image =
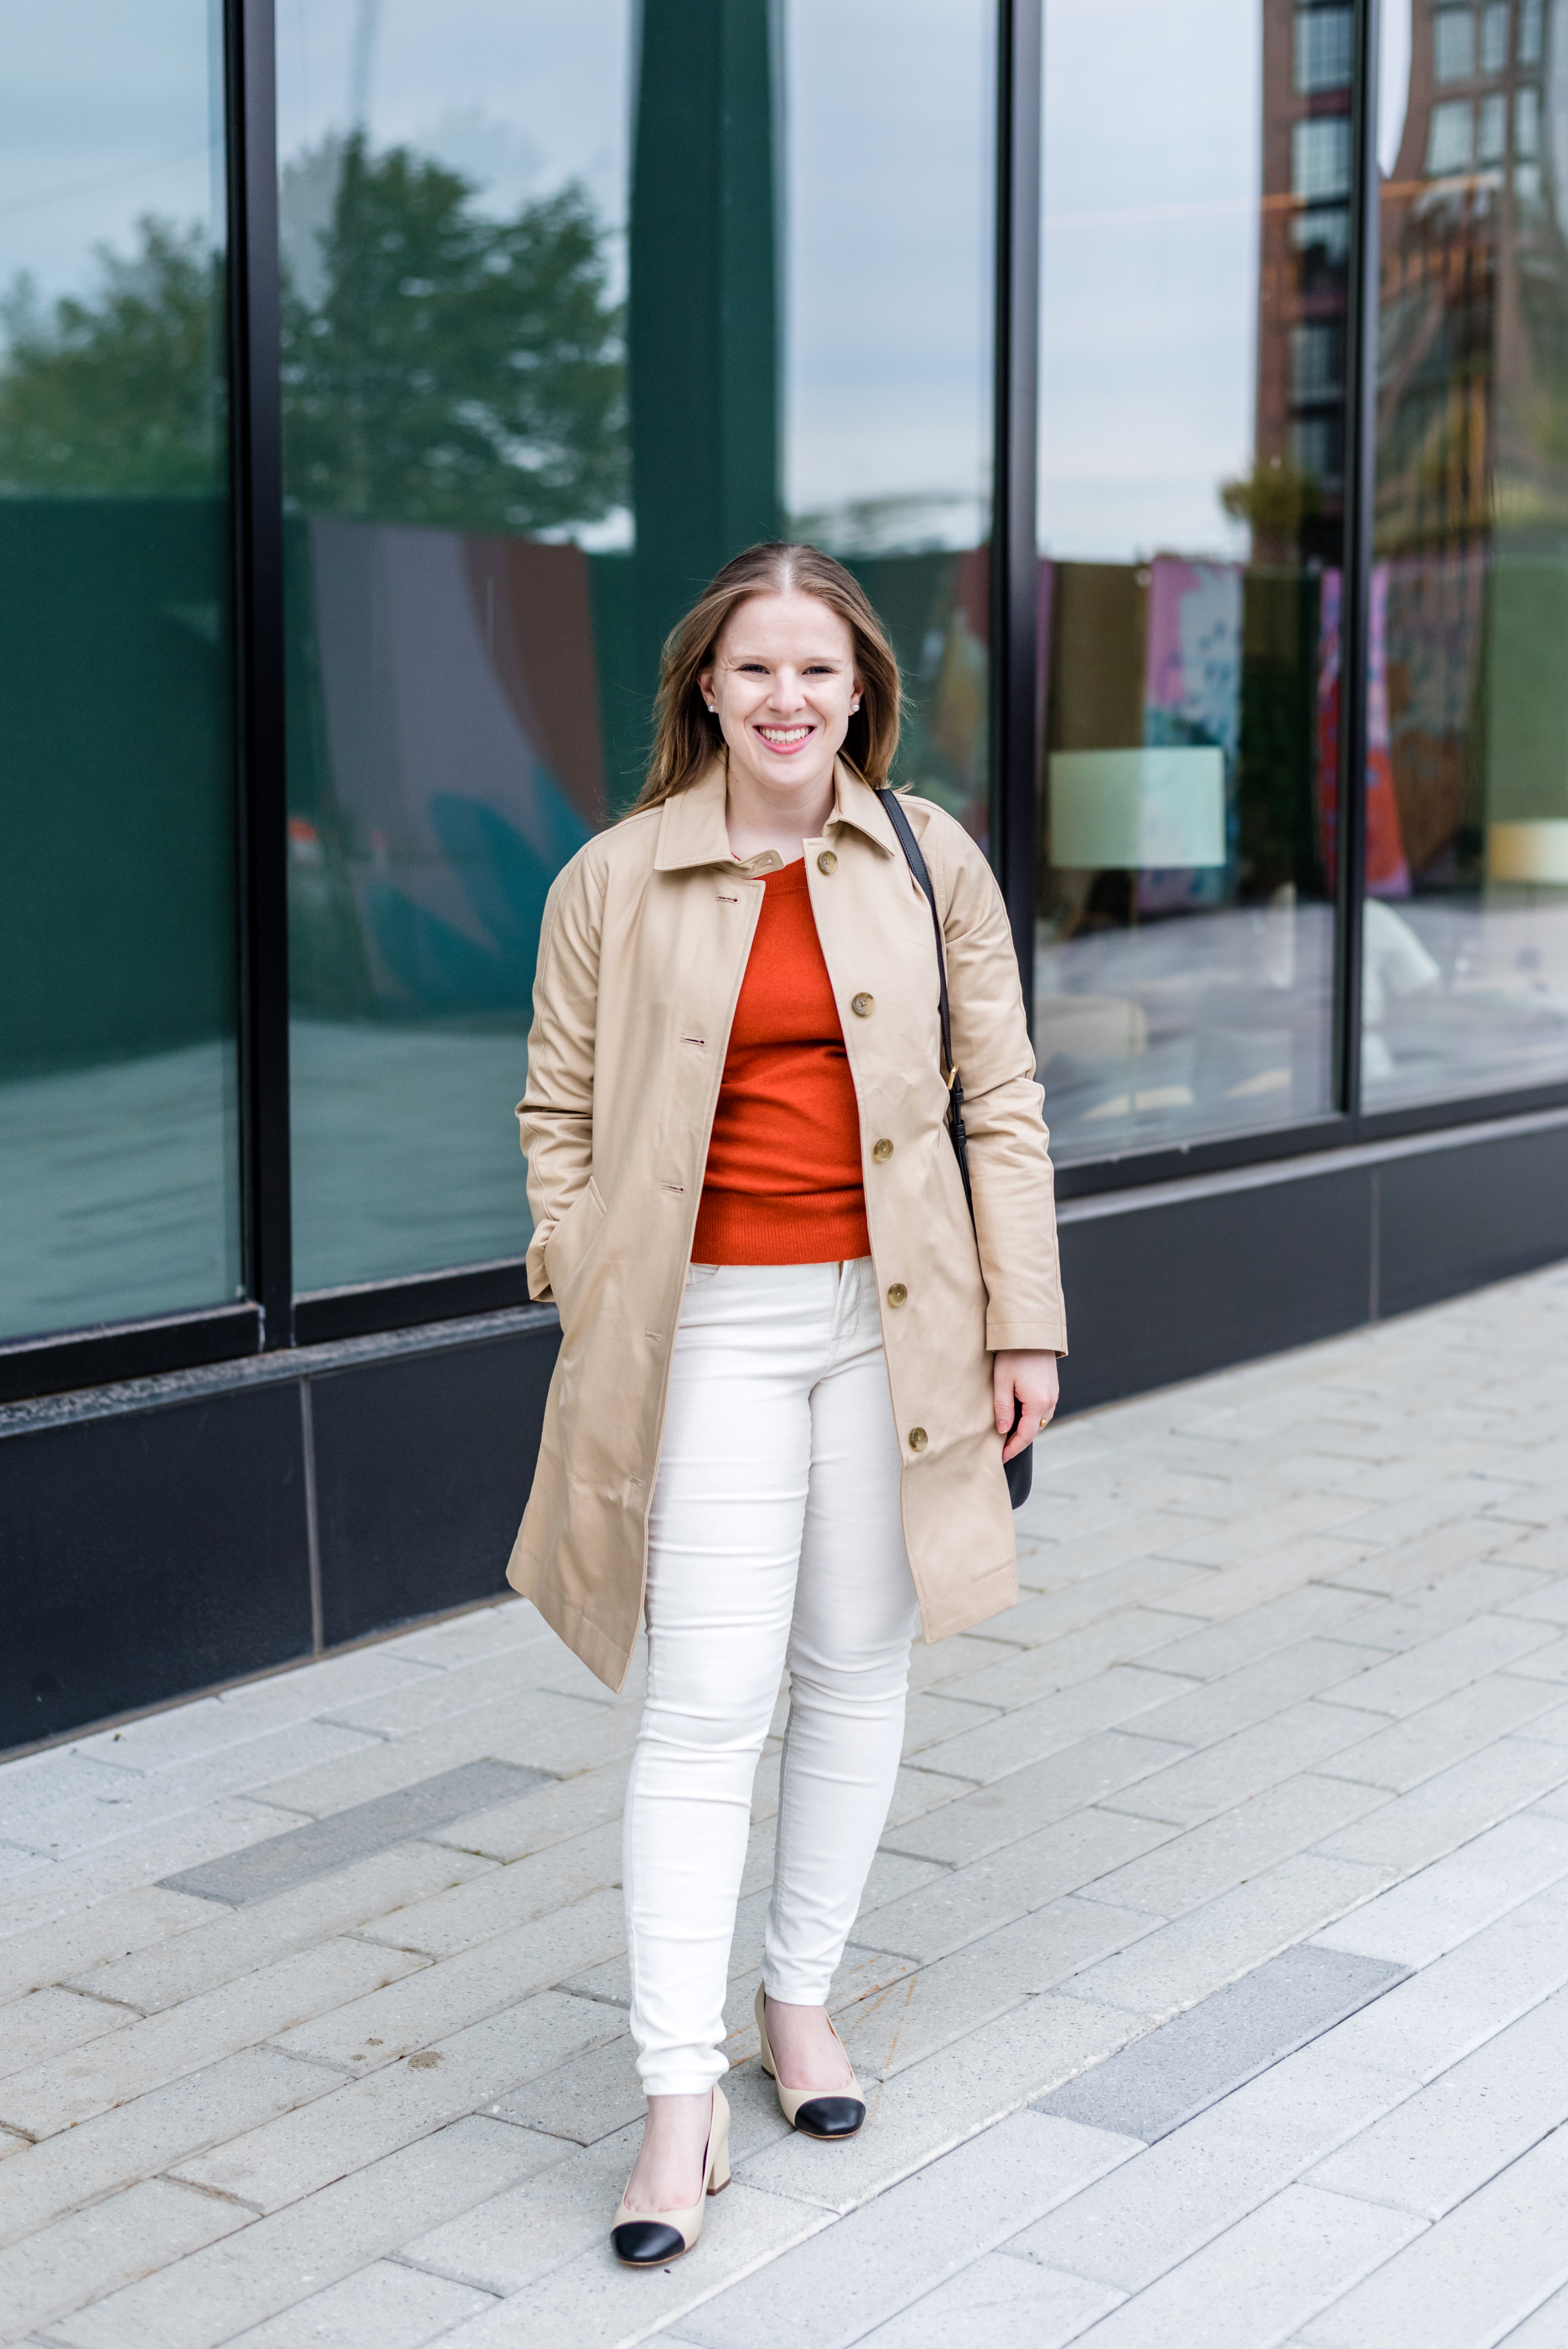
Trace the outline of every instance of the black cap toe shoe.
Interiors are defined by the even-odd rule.
[[[862,2127],[866,2117],[866,2106],[856,2097],[846,2095],[825,2095],[810,2099],[797,2106],[793,2125],[797,2132],[820,2139],[837,2139],[854,2136]]]

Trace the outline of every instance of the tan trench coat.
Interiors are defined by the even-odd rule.
[[[531,1295],[558,1305],[562,1330],[531,1492],[508,1575],[602,1681],[623,1685],[643,1614],[649,1506],[660,1451],[667,1379],[729,1031],[773,853],[738,864],[727,839],[722,763],[695,787],[596,836],[556,878],[544,912],[521,1128],[535,1231],[526,1261]],[[932,918],[875,793],[839,762],[832,816],[805,851],[810,895],[860,1105],[867,1220],[879,1287],[888,1375],[903,1453],[903,1525],[927,1642],[967,1629],[1016,1601],[1016,1545],[992,1402],[990,1350],[1066,1348],[1047,1142],[1005,907],[988,864],[960,825],[929,802],[904,798],[944,916],[954,1056],[964,1083],[978,1245],[946,1132]]]

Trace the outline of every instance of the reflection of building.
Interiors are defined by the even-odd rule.
[[[1337,0],[1263,0],[1262,178],[1255,463],[1253,510],[1255,561],[1294,561],[1299,548],[1337,562],[1344,499],[1346,323],[1351,185],[1351,91],[1354,11]]]
[[[1558,545],[1568,502],[1561,416],[1568,378],[1568,262],[1542,123],[1544,86],[1563,12],[1535,0],[1488,0],[1477,7],[1416,0],[1404,129],[1382,199],[1377,549],[1387,566],[1389,696],[1393,771],[1400,817],[1417,890],[1475,885],[1485,872],[1488,826],[1558,813],[1560,748],[1542,731],[1540,682],[1526,682],[1538,631],[1568,616]]]

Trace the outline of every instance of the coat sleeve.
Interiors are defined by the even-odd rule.
[[[525,1260],[530,1294],[537,1302],[553,1302],[543,1250],[552,1234],[589,1182],[593,1163],[593,1112],[600,948],[603,907],[603,878],[595,869],[590,845],[559,874],[546,899],[533,993],[533,1016],[529,1040],[526,1093],[517,1106],[521,1148],[528,1161],[527,1192],[535,1226]]]
[[[924,828],[923,844],[943,915],[954,1060],[961,1079],[979,1257],[987,1293],[986,1342],[989,1349],[1068,1350],[1047,1132],[1006,907],[991,868],[961,825],[934,808]]]

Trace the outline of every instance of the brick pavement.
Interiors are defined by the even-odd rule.
[[[730,2002],[735,2174],[692,2259],[651,2278],[614,2267],[604,2240],[641,2113],[625,2029],[617,1820],[637,1691],[611,1701],[520,1602],[505,1603],[9,1764],[0,1778],[0,2339],[66,2349],[495,2349],[666,2341],[675,2349],[1009,2349],[1095,2348],[1564,2349],[1568,2337],[1568,1269],[1556,1269],[1353,1337],[1070,1421],[1046,1439],[1023,1536],[1021,1605],[978,1633],[917,1653],[905,1769],[834,2003],[872,2106],[854,2145],[826,2149],[790,2136],[758,2071],[750,2017],[770,1856],[777,1743],[760,1771]]]

